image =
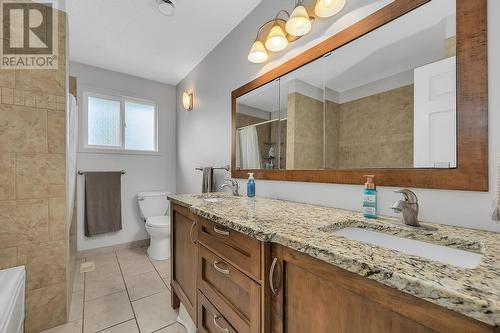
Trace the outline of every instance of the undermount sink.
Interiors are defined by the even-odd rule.
[[[195,195],[196,198],[201,199],[204,201],[212,203],[222,202],[236,198],[236,197],[223,193],[204,193],[206,194]]]
[[[472,269],[477,267],[481,259],[481,254],[466,251],[449,247],[416,240],[399,237],[379,232],[353,227],[348,227],[333,232],[334,234],[358,241],[398,251],[402,252],[409,255],[417,256],[442,263],[468,269]]]

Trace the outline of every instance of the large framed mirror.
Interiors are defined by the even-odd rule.
[[[350,13],[351,25],[309,50],[240,88],[232,92],[232,177],[244,178],[251,171],[259,179],[361,184],[366,174],[374,174],[379,185],[409,187],[488,191],[487,122],[487,65],[486,0],[395,0],[374,2]]]

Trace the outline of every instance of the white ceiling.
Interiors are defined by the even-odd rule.
[[[66,8],[68,13],[69,27],[70,60],[166,83],[175,85],[187,75],[213,48],[263,0],[177,0],[176,16],[170,17],[162,15],[157,9],[156,0],[66,0]]]

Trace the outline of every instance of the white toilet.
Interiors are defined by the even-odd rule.
[[[150,245],[148,249],[148,256],[153,260],[164,260],[170,258],[170,218],[169,214],[170,204],[167,198],[169,192],[161,191],[156,192],[141,192],[137,194],[139,209],[142,217],[145,221],[146,230],[150,236]]]

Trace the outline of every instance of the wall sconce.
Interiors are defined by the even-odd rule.
[[[182,100],[183,102],[183,106],[185,110],[190,111],[193,109],[193,93],[183,92]]]
[[[257,32],[257,36],[248,55],[248,60],[253,63],[263,63],[267,61],[269,56],[267,51],[276,52],[284,50],[290,42],[293,42],[310,32],[312,28],[312,21],[316,18],[309,15],[304,4],[304,0],[297,0],[294,8],[291,14],[285,10],[280,10],[273,20],[268,21],[261,26]],[[315,0],[314,12],[316,16],[322,18],[327,18],[338,14],[345,6],[347,0]],[[287,20],[279,18],[280,14],[284,14]]]

